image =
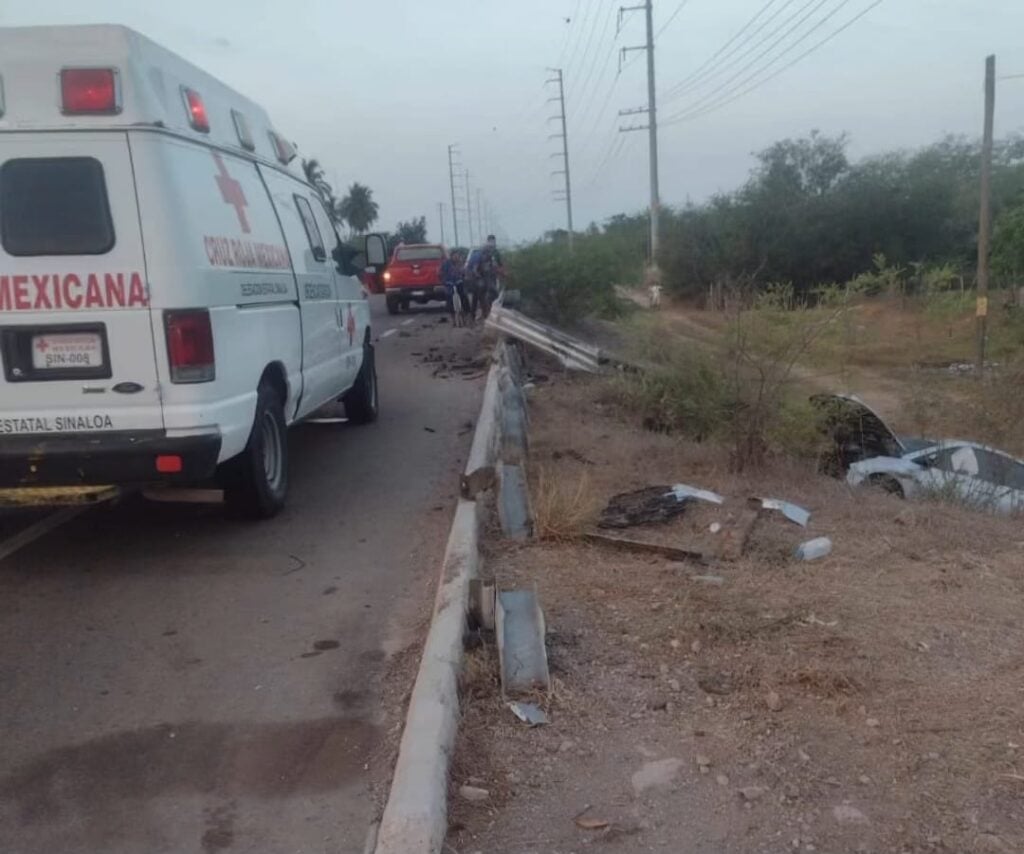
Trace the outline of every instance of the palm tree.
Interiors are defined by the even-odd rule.
[[[340,225],[342,220],[338,215],[338,202],[330,184],[326,179],[326,173],[316,158],[311,159],[302,161],[302,166],[307,182],[315,188],[321,197],[328,213],[335,224]]]
[[[364,234],[378,218],[378,204],[373,200],[371,188],[355,182],[349,187],[347,195],[337,203],[337,215],[346,221],[354,232],[358,234]]]

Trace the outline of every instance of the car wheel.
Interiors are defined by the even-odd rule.
[[[342,398],[348,420],[355,424],[371,423],[377,419],[379,412],[379,401],[377,375],[375,368],[375,352],[373,347],[368,341],[364,346],[362,363],[354,385]]]
[[[876,474],[869,477],[869,485],[882,490],[889,494],[893,495],[900,498],[905,498],[905,494],[902,486],[897,479],[889,475]]]
[[[229,508],[243,517],[253,519],[267,519],[277,514],[285,504],[288,486],[288,445],[282,401],[278,392],[268,381],[259,385],[254,423],[244,451],[225,465],[221,478],[225,494],[225,501]]]
[[[386,304],[387,310],[390,315],[396,315],[399,311],[399,301],[396,299],[389,296],[386,299]]]

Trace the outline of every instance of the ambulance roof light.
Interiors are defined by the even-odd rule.
[[[210,129],[209,121],[205,106],[201,96],[195,90],[183,85],[181,90],[190,126],[195,130],[204,133],[209,133]]]
[[[235,127],[237,137],[242,148],[251,151],[255,151],[255,143],[247,120],[243,114],[237,110],[232,109],[231,113]]]
[[[276,132],[272,130],[268,132],[275,153],[279,162],[285,165],[289,164],[297,155],[295,147]]]
[[[61,101],[63,113],[68,115],[85,114],[116,114],[121,110],[119,77],[115,68],[65,68],[60,71]]]

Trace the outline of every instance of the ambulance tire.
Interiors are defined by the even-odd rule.
[[[284,506],[288,487],[288,441],[281,397],[272,383],[263,380],[258,388],[256,410],[253,427],[244,451],[225,465],[222,479],[226,504],[231,512],[248,519],[267,519],[276,515]]]
[[[387,310],[390,315],[396,315],[399,311],[399,300],[390,296],[386,296],[386,304]]]
[[[375,349],[368,341],[364,343],[362,363],[354,385],[342,398],[346,414],[350,423],[357,424],[366,424],[376,421],[379,413],[379,402],[377,376],[375,366]]]

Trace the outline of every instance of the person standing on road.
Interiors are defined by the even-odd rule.
[[[489,314],[491,305],[498,295],[500,286],[499,277],[503,275],[504,271],[501,255],[496,245],[496,237],[492,234],[487,237],[485,245],[482,249],[477,263],[479,300],[482,319],[486,319]]]

